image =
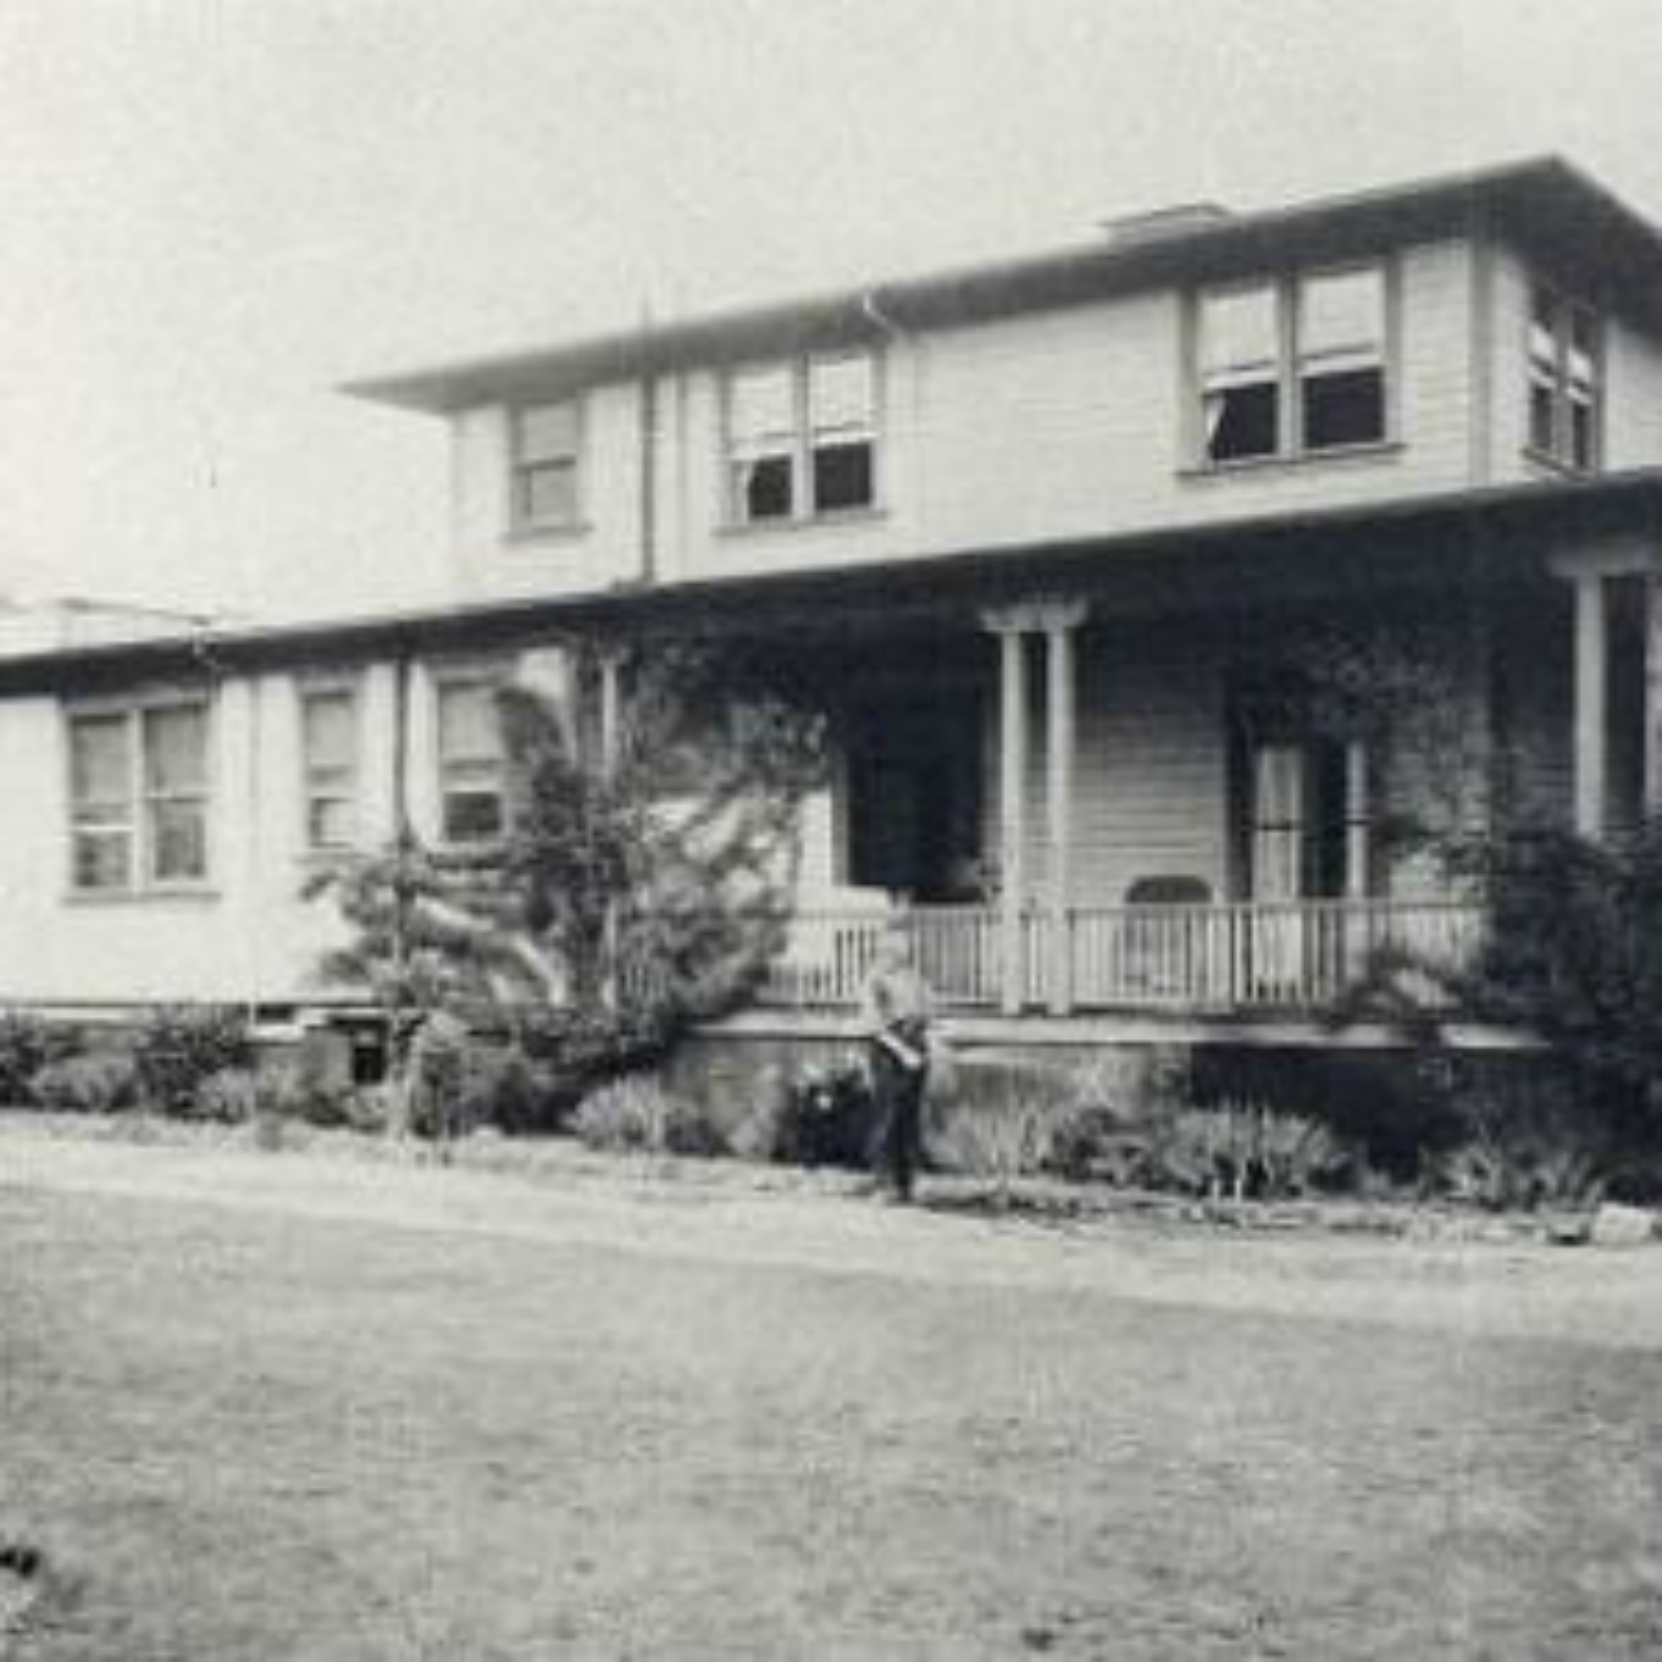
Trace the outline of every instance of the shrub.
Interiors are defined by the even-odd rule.
[[[1017,1089],[1001,1101],[975,1097],[957,1102],[941,1117],[930,1139],[931,1158],[944,1169],[991,1181],[1000,1199],[1007,1201],[1015,1180],[1039,1173],[1051,1166],[1062,1120],[1069,1110],[1050,1092],[1031,1086]]]
[[[193,1111],[198,1087],[208,1077],[228,1070],[246,1068],[251,1054],[246,1018],[237,1009],[212,1006],[183,1006],[157,1010],[146,1019],[134,1042],[133,1054],[139,1085],[147,1104],[160,1113],[189,1117]]]
[[[0,1011],[0,1105],[25,1106],[31,1099],[31,1084],[36,1074],[49,1064],[65,1060],[79,1049],[80,1037],[76,1030],[25,1011]]]
[[[814,1167],[831,1165],[862,1169],[870,1163],[878,1127],[876,1107],[865,1070],[859,1062],[851,1059],[829,1066],[811,1065],[787,1082],[773,1104],[777,1115],[773,1126],[752,1132],[756,1139],[771,1144],[770,1155],[776,1161]]]
[[[572,1121],[573,1129],[587,1147],[606,1150],[717,1156],[728,1151],[720,1129],[712,1115],[700,1105],[670,1092],[657,1079],[647,1076],[633,1076],[611,1082],[582,1101]]]
[[[95,1054],[69,1057],[43,1066],[30,1081],[30,1094],[34,1101],[49,1111],[105,1115],[132,1106],[138,1094],[138,1079],[133,1059],[123,1054]]]
[[[266,1104],[271,1088],[252,1070],[245,1068],[227,1068],[208,1075],[199,1082],[193,1095],[190,1118],[226,1124],[242,1124],[253,1120]]]
[[[535,1134],[559,1131],[569,1116],[572,1104],[556,1084],[552,1073],[515,1044],[501,1045],[475,1042],[464,1051],[457,1086],[460,1097],[459,1119],[469,1128],[488,1125],[510,1134]]]
[[[1305,1195],[1318,1188],[1332,1185],[1352,1162],[1349,1155],[1328,1127],[1304,1117],[1249,1103],[1227,1103],[1214,1108],[1189,1108],[1173,1113],[1150,1144],[1146,1177],[1151,1186],[1218,1198],[1286,1199]]]

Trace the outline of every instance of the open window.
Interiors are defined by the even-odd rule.
[[[1374,266],[1308,275],[1300,285],[1297,337],[1302,448],[1311,451],[1380,442],[1386,435],[1385,291],[1382,270]]]
[[[1197,298],[1196,355],[1199,385],[1200,461],[1210,466],[1313,455],[1384,443],[1390,436],[1389,286],[1384,265],[1375,262],[1206,289]]]
[[[1527,349],[1528,447],[1539,456],[1575,471],[1591,471],[1599,465],[1601,444],[1602,332],[1598,314],[1587,306],[1564,298],[1549,286],[1537,283],[1532,290]]]
[[[1219,463],[1276,455],[1281,447],[1281,378],[1277,288],[1267,282],[1243,288],[1208,291],[1200,301],[1200,359],[1204,454],[1209,461]]]
[[[867,350],[784,361],[735,371],[727,382],[726,418],[728,511],[731,523],[742,525],[797,521],[872,507],[876,499],[876,359]]]

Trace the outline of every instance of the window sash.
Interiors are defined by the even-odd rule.
[[[514,524],[527,528],[565,527],[576,524],[580,513],[582,422],[577,399],[519,407],[513,414],[513,459],[511,489],[511,514]]]
[[[1536,285],[1532,292],[1526,350],[1528,446],[1553,461],[1578,471],[1591,471],[1599,465],[1600,421],[1603,385],[1600,316],[1594,308],[1562,296],[1544,285]]]
[[[325,687],[302,690],[301,699],[302,784],[304,799],[304,834],[306,846],[315,850],[349,847],[355,838],[359,783],[359,713],[357,692],[353,687]]]
[[[1197,458],[1203,466],[1225,468],[1241,463],[1294,459],[1349,447],[1387,442],[1393,425],[1391,336],[1393,295],[1389,263],[1380,260],[1352,266],[1308,270],[1279,278],[1200,289],[1195,298],[1193,360]],[[1315,436],[1306,404],[1340,377],[1376,377],[1362,422],[1367,431],[1326,441]],[[1250,393],[1270,403],[1251,416],[1265,440],[1240,450],[1217,448],[1234,398]]]
[[[207,700],[181,699],[110,712],[69,713],[68,722],[70,753],[70,883],[76,892],[132,892],[137,889],[201,884],[209,876],[211,711]],[[105,734],[104,766],[119,769],[120,779],[96,778],[81,740],[91,731]]]
[[[876,494],[878,359],[873,351],[804,357],[732,372],[726,384],[725,454],[729,520],[736,525],[782,523],[873,506]],[[858,468],[837,473],[838,485],[827,485],[838,459],[862,448],[866,453],[863,475]]]
[[[442,840],[457,845],[493,842],[506,830],[506,756],[495,699],[501,680],[488,676],[442,679],[437,686],[436,728]]]

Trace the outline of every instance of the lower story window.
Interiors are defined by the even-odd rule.
[[[445,678],[437,688],[437,712],[442,839],[453,846],[489,843],[501,838],[506,828],[505,793],[505,760],[497,698],[499,683],[494,676]]]
[[[69,720],[71,804],[71,884],[85,892],[116,892],[202,883],[208,876],[209,783],[207,762],[209,714],[205,700],[156,703],[135,709],[72,714]]]

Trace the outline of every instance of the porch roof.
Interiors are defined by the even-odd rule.
[[[1331,595],[1335,583],[1497,581],[1540,576],[1544,555],[1597,541],[1640,541],[1662,554],[1662,466],[1593,478],[1539,481],[1407,498],[1391,502],[994,548],[978,547],[849,566],[653,584],[627,583],[585,593],[373,614],[260,627],[206,628],[182,634],[0,657],[0,697],[107,688],[152,678],[179,678],[358,661],[409,654],[474,651],[593,636],[757,636],[842,628],[851,624],[972,626],[980,609],[1047,593],[1076,593],[1116,612],[1203,609],[1255,589],[1263,598]]]
[[[1662,331],[1662,231],[1561,157],[1547,156],[1409,184],[1342,195],[1265,211],[1178,216],[1145,215],[1140,233],[1125,229],[1079,247],[707,315],[349,383],[342,390],[378,402],[436,414],[526,396],[545,396],[660,370],[882,339],[889,330],[940,327],[1076,305],[1118,294],[1220,278],[1287,261],[1334,260],[1465,232],[1480,220],[1577,272],[1597,249],[1597,281],[1621,296],[1622,309]]]

